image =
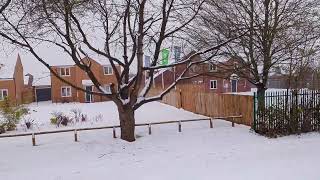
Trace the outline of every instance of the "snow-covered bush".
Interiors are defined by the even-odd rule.
[[[97,114],[99,115],[94,116],[94,121],[98,122],[103,120],[103,115],[101,114]]]
[[[33,119],[29,117],[24,119],[24,123],[27,129],[31,129],[33,124],[34,124],[34,119]]]
[[[0,106],[0,129],[0,134],[1,132],[3,133],[6,131],[10,131],[15,129],[16,127],[16,126],[25,115],[29,114],[29,109],[24,107],[24,106],[19,105],[17,106],[12,105],[7,97],[5,99]]]
[[[61,125],[66,126],[71,123],[73,123],[73,118],[71,118],[61,112],[57,111],[55,111],[51,113],[53,116],[54,117],[50,118],[50,122],[58,127]]]

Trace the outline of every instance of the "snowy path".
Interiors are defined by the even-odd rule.
[[[148,180],[211,180],[215,179],[222,180],[273,180],[282,179],[299,180],[303,179],[310,180],[318,180],[320,176],[318,172],[320,159],[320,135],[317,133],[273,139],[268,139],[251,133],[247,127],[237,125],[234,129],[230,123],[223,121],[215,121],[213,130],[209,128],[208,122],[199,122],[183,124],[181,133],[177,133],[177,125],[163,125],[154,127],[152,136],[147,135],[147,127],[137,128],[137,134],[141,136],[135,143],[127,143],[117,139],[112,139],[112,130],[103,130],[87,132],[81,132],[78,143],[73,142],[73,133],[68,133],[37,136],[37,142],[39,146],[31,147],[31,137],[24,137],[4,139],[0,139],[0,179],[9,180],[98,180],[112,179],[123,180],[131,179]]]

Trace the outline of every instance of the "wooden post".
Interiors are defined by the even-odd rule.
[[[116,131],[114,126],[113,128],[113,138],[117,138],[116,135]]]
[[[212,118],[209,119],[210,124],[210,128],[213,128],[213,125]]]
[[[235,127],[234,118],[233,116],[232,119],[232,127]]]
[[[35,134],[33,132],[32,134],[32,145],[35,146],[36,146]]]
[[[151,124],[148,125],[149,135],[153,134],[152,133],[151,128]]]
[[[74,141],[77,142],[78,142],[78,136],[76,128],[74,131]]]
[[[182,98],[182,92],[180,88],[179,90],[179,95],[180,107],[179,108],[183,109]]]
[[[179,121],[178,126],[179,132],[182,132],[181,123],[181,121]]]

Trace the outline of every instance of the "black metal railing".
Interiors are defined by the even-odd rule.
[[[254,119],[253,128],[257,133],[265,135],[271,137],[275,137],[279,135],[285,135],[305,133],[306,132],[319,131],[320,127],[320,91],[316,90],[286,90],[282,91],[266,92],[264,96],[258,97],[255,93],[254,98]]]

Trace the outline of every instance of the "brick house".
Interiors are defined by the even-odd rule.
[[[192,85],[192,87],[196,87],[201,92],[225,93],[238,92],[246,92],[251,90],[252,86],[250,82],[244,78],[239,77],[233,70],[238,65],[238,61],[234,58],[230,58],[228,61],[219,63],[211,63],[211,62],[200,64],[202,65],[196,65],[187,72],[185,76],[191,76],[197,73],[202,72],[206,74],[194,78],[182,81],[175,87],[179,89],[179,86],[188,85]],[[155,76],[154,83],[154,87],[159,88],[165,88],[172,84],[175,80],[183,71],[187,66],[184,64],[174,67],[176,68],[169,68],[158,72]],[[191,61],[198,61],[202,59],[198,56]]]
[[[24,80],[23,67],[21,60],[20,55],[18,55],[15,63],[13,64],[7,63],[9,64],[4,64],[0,69],[0,101],[3,101],[5,97],[8,97],[11,103],[15,104],[19,104],[23,103]]]
[[[78,90],[63,82],[56,77],[51,73],[51,94],[53,102],[78,102],[85,103],[107,101],[107,98],[101,96],[95,95]],[[52,69],[58,73],[61,77],[77,86],[93,92],[98,91],[94,86],[92,81],[90,79],[87,74],[76,65],[59,65],[57,66],[51,66]],[[81,60],[86,63],[91,63],[91,68],[94,74],[106,90],[110,90],[110,83],[117,84],[117,81],[112,68],[110,65],[100,63],[95,60],[89,58],[85,58]]]

